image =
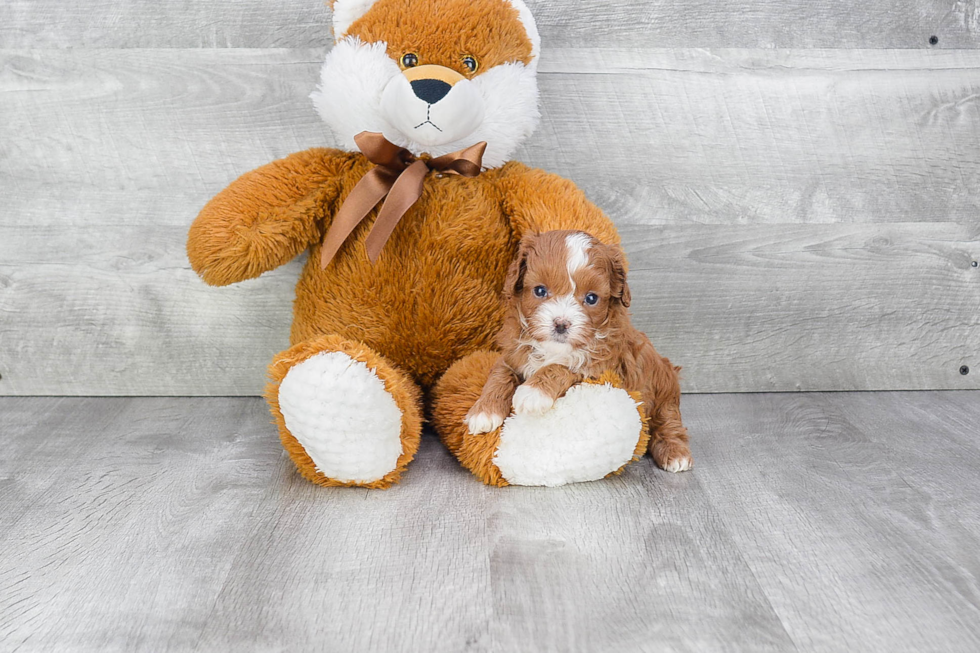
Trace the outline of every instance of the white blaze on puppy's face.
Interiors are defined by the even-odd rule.
[[[576,295],[577,287],[574,276],[589,265],[588,252],[593,241],[590,235],[577,231],[565,237],[565,268],[567,272],[567,286],[561,290],[570,288],[570,292],[550,299],[542,304],[532,319],[535,325],[536,335],[541,339],[570,344],[579,339],[588,321],[587,317]]]
[[[567,266],[566,265],[573,292],[577,289],[574,278],[575,274],[589,264],[588,250],[591,248],[592,240],[588,234],[579,232],[568,235],[565,240],[568,255]]]
[[[566,235],[553,234],[540,237],[527,264],[528,268],[525,293],[530,295],[525,304],[528,310],[524,317],[526,337],[523,344],[529,349],[527,362],[521,371],[525,376],[549,364],[559,364],[580,372],[589,364],[591,346],[598,335],[582,299],[592,290],[598,270],[593,269],[590,256],[595,240],[584,232],[573,232]]]

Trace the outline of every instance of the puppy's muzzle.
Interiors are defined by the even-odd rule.
[[[439,65],[427,64],[405,70],[403,74],[408,80],[416,97],[429,104],[436,104],[450,92],[455,84],[465,79],[461,74],[453,70]]]

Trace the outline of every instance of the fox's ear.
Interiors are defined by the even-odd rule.
[[[524,27],[532,47],[532,51],[531,56],[533,65],[537,66],[537,61],[540,54],[541,46],[541,39],[534,18],[529,9],[523,0],[507,0],[518,12],[520,20]]]
[[[333,29],[335,41],[339,41],[345,37],[352,24],[370,10],[377,0],[327,0],[333,12]],[[532,61],[536,62],[540,52],[540,37],[533,16],[523,0],[504,0],[516,9],[532,46]]]
[[[333,12],[333,29],[335,41],[341,40],[346,34],[352,24],[366,13],[373,5],[378,0],[328,0]]]

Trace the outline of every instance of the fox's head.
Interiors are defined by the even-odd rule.
[[[508,160],[518,145],[532,133],[538,120],[536,70],[540,44],[535,22],[523,0],[332,0],[334,33],[337,41],[322,66],[320,87],[311,95],[317,110],[344,147],[355,149],[353,137],[363,131],[381,132],[390,141],[419,155],[424,152],[437,156],[487,140],[484,166],[496,167]]]

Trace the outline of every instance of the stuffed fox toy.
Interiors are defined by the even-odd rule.
[[[190,229],[187,250],[193,269],[209,284],[221,286],[256,277],[309,250],[310,255],[297,286],[290,347],[272,360],[267,395],[283,444],[304,477],[320,485],[384,488],[397,481],[416,453],[427,408],[443,441],[467,468],[489,484],[556,485],[599,478],[617,471],[644,451],[648,437],[636,397],[619,388],[617,379],[595,379],[576,387],[546,415],[509,420],[493,432],[472,436],[464,421],[497,357],[492,346],[503,316],[500,295],[510,262],[524,234],[561,229],[584,230],[604,242],[619,243],[614,224],[569,181],[508,159],[534,130],[538,117],[536,75],[540,44],[533,18],[522,0],[335,0],[331,3],[336,44],[326,57],[313,103],[342,149],[310,149],[273,162],[241,176],[206,205]]]

